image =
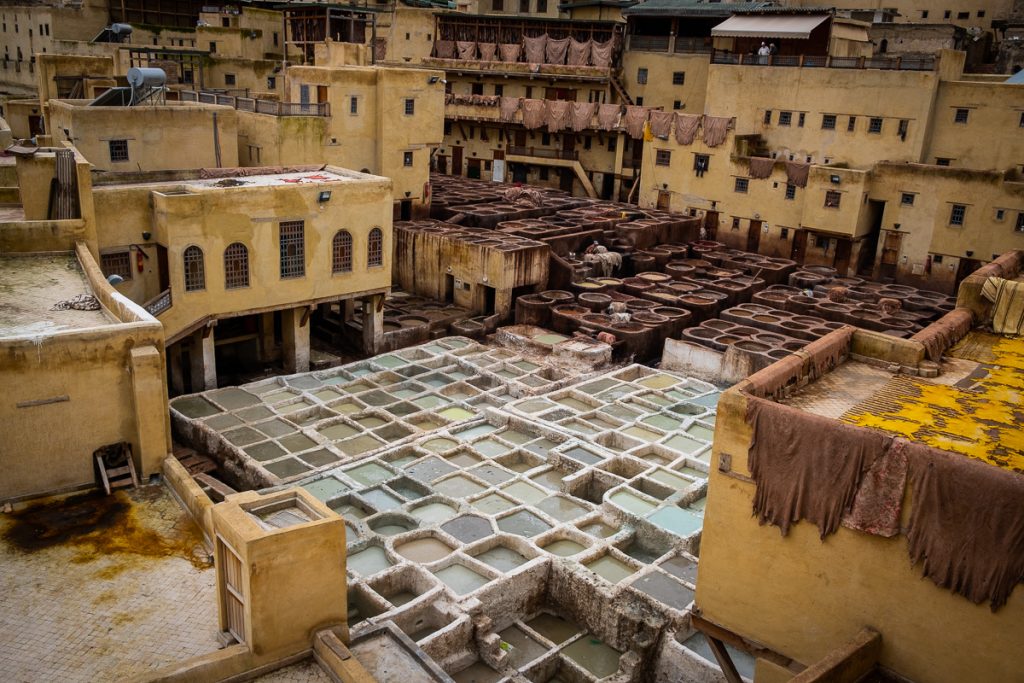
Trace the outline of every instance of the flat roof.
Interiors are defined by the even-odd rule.
[[[42,256],[0,256],[0,338],[35,336],[73,329],[80,329],[108,325],[118,322],[102,309],[93,311],[70,310],[51,310],[56,303],[83,294],[92,294],[92,290],[76,257],[71,253]]]
[[[859,426],[873,428],[923,444],[983,461],[994,466],[1024,473],[1024,422],[1021,415],[1021,394],[1024,389],[1024,339],[1013,339],[977,330],[970,333],[948,352],[940,376],[930,379],[893,373],[866,363],[850,360],[797,392],[783,402],[792,407]]]
[[[228,177],[191,180],[184,183],[187,187],[206,188],[259,187],[290,185],[306,185],[333,182],[351,182],[357,180],[372,178],[367,174],[353,172],[349,175],[323,169],[318,171],[295,172],[252,175],[233,175]]]
[[[790,16],[773,14],[769,15],[747,14],[733,16],[712,29],[711,36],[716,37],[808,39],[815,28],[829,19],[830,15],[808,15]]]

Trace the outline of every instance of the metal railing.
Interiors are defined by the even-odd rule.
[[[638,51],[644,51],[665,52],[669,51],[671,36],[658,36],[630,35],[628,40],[627,49]]]
[[[154,316],[158,316],[163,312],[169,309],[173,305],[171,290],[167,289],[162,292],[152,299],[143,304],[143,308],[149,313]]]
[[[538,148],[531,146],[508,146],[507,150],[507,154],[521,156],[530,156],[538,158],[543,158],[567,160],[574,161],[579,159],[579,152],[576,150],[567,150],[544,148]]]
[[[715,51],[712,55],[712,64],[759,66],[792,67],[815,67],[845,69],[870,69],[916,71],[933,71],[937,64],[936,57],[838,57],[819,55],[756,55],[722,52]]]
[[[238,110],[277,116],[307,116],[330,117],[330,102],[314,103],[293,103],[225,95],[217,93],[199,92],[188,90],[181,90],[179,96],[181,101],[229,106]]]

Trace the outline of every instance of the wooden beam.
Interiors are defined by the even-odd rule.
[[[725,648],[725,644],[720,640],[705,633],[704,636],[710,647],[722,671],[725,678],[728,683],[743,683],[743,680],[732,661],[728,652]]]
[[[791,683],[854,683],[877,666],[882,644],[881,635],[873,629],[864,627],[853,639],[832,651],[819,661],[806,668],[803,672],[792,679]]]
[[[758,643],[749,640],[694,613],[691,618],[691,623],[694,628],[705,634],[727,643],[736,648],[749,652],[752,656],[770,661],[795,673],[800,673],[806,668],[801,664]]]

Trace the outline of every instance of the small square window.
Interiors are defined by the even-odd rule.
[[[952,15],[952,14],[951,10],[946,10],[943,15],[944,19],[950,19]]]
[[[550,133],[544,132],[542,135],[541,141],[542,145],[546,146],[551,144],[551,140]]]
[[[674,100],[673,105],[673,109],[676,110],[681,110],[682,108],[682,104],[681,100]]]
[[[1018,212],[1015,227],[1015,232],[1024,232],[1024,212]]]
[[[660,166],[670,166],[671,158],[671,150],[656,150],[655,159],[655,165]]]
[[[740,219],[737,217],[733,217],[731,227],[732,230],[739,230],[740,226]]]
[[[503,88],[504,88],[503,84],[495,84],[494,87],[494,95],[497,96],[503,96],[504,92]]]
[[[954,122],[960,124],[965,124],[968,122],[969,114],[969,110],[964,108],[959,108],[955,110]]]
[[[637,73],[636,79],[638,84],[646,84],[648,79],[648,68],[638,68]]]
[[[641,96],[636,98],[636,106],[642,106],[645,99]]]
[[[936,158],[936,165],[941,166],[947,167],[951,166],[951,158]]]
[[[783,111],[779,113],[778,126],[790,126],[792,122],[792,112],[787,111]]]
[[[799,113],[798,122],[798,127],[804,127],[805,123],[806,114],[804,112],[800,112],[802,113]]]
[[[225,76],[225,86],[232,86],[236,85],[236,78],[235,74],[227,73]]]
[[[826,114],[822,118],[822,128],[828,130],[834,130],[836,127],[837,119],[836,115]]]
[[[764,125],[770,125],[772,122],[772,114],[773,114],[772,110],[766,110],[764,114],[763,121]],[[1024,119],[1024,116],[1021,117]]]
[[[549,168],[545,166],[541,166],[539,170],[539,179],[546,182],[549,178]]]
[[[212,53],[216,53],[217,51],[217,43],[214,41],[210,41],[209,44],[209,52]]]
[[[986,11],[984,10],[978,10],[977,13],[977,18],[984,18],[986,15]]]
[[[672,80],[673,85],[683,85],[685,82],[685,72],[678,71],[673,73]]]
[[[882,132],[883,124],[883,119],[879,117],[873,117],[869,119],[868,133],[879,134]]]
[[[796,195],[796,186],[793,184],[787,184],[785,190],[785,199],[790,200],[794,200]]]
[[[926,20],[929,16],[929,11],[927,10],[922,10],[921,13],[921,18]]]
[[[530,4],[529,0],[520,0],[519,7],[520,5],[520,13],[524,14],[528,14],[530,11]]]
[[[913,206],[915,199],[915,194],[911,193],[901,193],[901,205],[906,206]]]
[[[932,259],[933,264],[942,264],[943,262],[943,256],[941,255],[934,255],[933,254]]]
[[[584,137],[584,149],[589,151],[592,147],[592,136],[588,135]]]
[[[847,132],[851,132],[855,131],[857,118],[854,116],[850,116],[848,121]]]
[[[124,280],[132,280],[132,274],[131,262],[129,250],[117,252],[101,254],[100,259],[100,264],[102,272],[105,276],[118,275]]]
[[[837,191],[825,191],[825,202],[824,204],[825,208],[839,208],[841,200],[841,193]]]
[[[405,167],[409,167],[413,166],[413,151],[407,151],[403,153],[403,164]]]
[[[1005,218],[1005,209],[996,209],[995,214],[994,221],[1003,221]]]
[[[780,239],[785,240],[789,239],[788,238],[789,232],[789,228],[781,228],[780,231]]]
[[[957,19],[960,20],[965,20],[970,18],[970,12],[963,11],[965,12],[958,12],[957,15]]]
[[[411,98],[406,98],[404,101],[404,111],[405,115],[414,115],[415,111],[415,99]]]
[[[270,75],[267,79],[267,89],[272,90],[276,89],[276,77]]]
[[[953,226],[963,226],[966,212],[966,205],[952,204],[949,223]]]
[[[749,180],[746,178],[737,177],[735,180],[734,190],[738,193],[747,193],[749,186]]]
[[[122,139],[123,140],[112,140],[108,141],[109,153],[111,162],[124,162],[129,161],[128,142]]]

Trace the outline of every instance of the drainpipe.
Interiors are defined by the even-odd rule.
[[[217,113],[213,112],[213,137],[216,165],[218,169],[222,167],[222,157],[217,118]]]

